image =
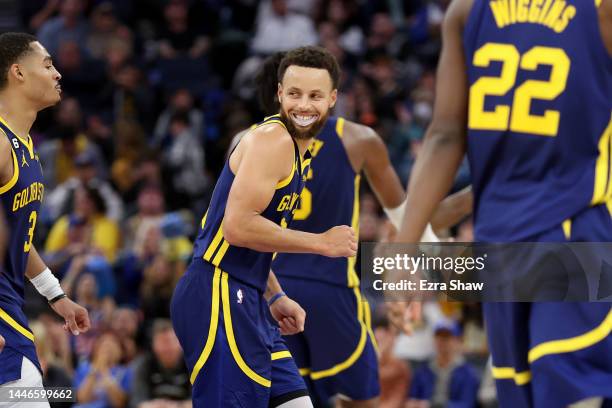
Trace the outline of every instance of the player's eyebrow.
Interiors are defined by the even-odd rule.
[[[44,57],[43,62],[52,62],[52,60],[51,56],[48,55]]]
[[[323,90],[319,88],[317,88],[305,91],[303,89],[293,86],[291,87],[290,87],[288,91],[294,91],[312,93],[323,93]]]

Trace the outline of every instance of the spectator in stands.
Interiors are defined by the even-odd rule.
[[[169,406],[178,407],[191,407],[189,374],[184,362],[182,350],[170,321],[166,319],[158,319],[153,323],[152,350],[140,358],[133,366],[134,374],[130,402],[130,408],[161,408]]]
[[[166,108],[160,115],[157,120],[152,141],[152,145],[156,147],[164,146],[168,142],[167,138],[169,134],[170,123],[175,113],[180,112],[187,113],[189,120],[189,126],[191,133],[203,141],[204,129],[204,115],[202,111],[194,106],[194,98],[188,89],[182,88],[177,90],[171,95],[169,104]]]
[[[66,97],[58,106],[54,119],[54,125],[50,130],[48,134],[50,138],[41,144],[38,151],[43,169],[46,190],[50,191],[57,185],[76,175],[74,159],[87,150],[94,158],[99,176],[104,177],[106,169],[102,154],[96,145],[92,144],[82,130],[82,112],[80,104],[76,98]]]
[[[186,203],[190,203],[188,208],[201,212],[204,203],[196,201],[202,198],[209,184],[204,170],[205,162],[205,155],[200,140],[192,131],[188,114],[184,112],[177,112],[171,117],[169,125],[170,141],[163,154],[162,159],[163,172],[167,177],[167,185],[172,187],[168,203],[170,209],[177,209],[184,208]]]
[[[381,390],[379,401],[379,408],[403,408],[406,400],[406,391],[409,387],[410,375],[407,363],[394,356],[393,351],[396,339],[397,331],[389,322],[382,313],[376,320],[374,324],[374,334],[378,345],[379,355],[379,371]]]
[[[61,0],[35,0],[33,1],[21,2],[20,12],[24,26],[29,28],[30,32],[37,32],[43,24],[53,17],[60,8]]]
[[[91,359],[80,364],[77,368],[74,380],[74,386],[76,390],[77,403],[76,407],[88,407],[92,406],[101,407],[123,408],[127,405],[132,374],[130,369],[122,365],[124,356],[120,341],[116,335],[111,332],[105,332],[96,339],[91,355]]]
[[[142,254],[146,235],[151,227],[159,227],[164,214],[165,204],[163,193],[159,186],[155,185],[146,185],[139,191],[137,202],[137,212],[126,220],[124,227],[124,248],[126,248],[131,252],[138,255]]]
[[[473,367],[466,362],[461,351],[461,334],[458,324],[452,321],[442,321],[434,328],[436,355],[429,363],[424,364],[415,371],[409,394],[408,408],[439,408],[459,406],[467,408],[477,407],[477,395],[479,387],[479,380]]]
[[[39,321],[34,321],[29,324],[31,330],[34,335],[36,351],[43,374],[43,383],[44,387],[61,387],[66,388],[71,387],[72,383],[70,372],[65,369],[59,364],[56,363],[54,354],[51,348],[51,339],[48,334],[44,324]],[[62,408],[72,406],[72,403],[50,402],[51,408]]]
[[[269,0],[261,2],[259,7],[255,33],[252,43],[251,48],[254,53],[264,55],[269,55],[279,51],[285,51],[299,46],[312,45],[316,44],[318,40],[316,31],[312,19],[308,16],[302,15],[288,10],[287,4],[287,0]]]
[[[189,8],[186,0],[169,0],[164,8],[164,23],[161,27],[157,42],[159,57],[166,59],[172,59],[181,56],[185,56],[189,58],[196,59],[202,57],[206,52],[210,45],[210,40],[201,30],[197,25],[190,24],[189,17]]]
[[[91,151],[85,151],[77,156],[74,162],[75,166],[75,175],[56,187],[47,197],[46,205],[51,219],[56,219],[69,213],[71,204],[74,202],[74,196],[77,190],[86,186],[96,190],[104,203],[105,210],[105,216],[109,219],[117,223],[121,221],[123,217],[123,203],[120,197],[109,183],[101,178],[98,174],[95,154]]]
[[[139,324],[139,318],[137,313],[134,309],[127,307],[119,307],[113,311],[110,324],[110,328],[118,337],[121,343],[124,354],[124,363],[129,364],[136,358],[138,351],[137,339]]]
[[[91,329],[86,333],[71,338],[72,349],[78,363],[88,360],[91,355],[95,341],[107,327],[111,316],[114,303],[108,298],[105,303],[98,295],[98,287],[95,276],[91,273],[81,272],[76,281],[74,292],[74,298],[79,300],[79,304],[82,304],[88,311],[91,322]],[[74,267],[82,270],[83,267]],[[76,262],[80,262],[77,257]]]
[[[178,265],[167,259],[164,255],[161,254],[156,256],[152,263],[145,268],[143,280],[141,287],[141,308],[143,312],[145,320],[145,330],[149,328],[155,318],[169,318],[169,306],[175,284],[182,273],[174,268]]]
[[[59,9],[59,16],[50,19],[43,24],[37,34],[37,38],[45,47],[51,55],[57,55],[60,43],[67,41],[75,41],[81,49],[85,49],[85,43],[89,29],[89,23],[83,16],[84,9],[85,5],[83,0],[62,0]]]
[[[75,257],[89,254],[91,251],[91,226],[87,225],[84,220],[76,217],[69,217],[66,235],[68,240],[65,245],[58,249],[53,251],[45,251],[45,257],[48,261],[49,267],[56,271],[59,278],[63,278],[66,274],[70,266],[72,261]]]
[[[45,353],[48,363],[58,367],[67,373],[71,379],[74,371],[73,358],[70,341],[70,335],[64,330],[63,326],[65,322],[61,320],[54,314],[52,314],[49,310],[40,315],[38,321],[43,325],[44,329],[45,345],[48,349]],[[35,340],[39,337],[35,335]]]
[[[104,67],[100,62],[91,58],[81,47],[75,40],[64,40],[59,43],[57,54],[54,55],[57,68],[67,75],[62,81],[62,91],[78,99],[81,105],[86,112],[91,112],[95,110],[102,91],[107,81],[107,79]]]
[[[124,43],[129,49],[130,54],[133,48],[133,36],[130,30],[117,19],[113,3],[109,1],[102,1],[95,6],[90,17],[91,25],[87,39],[87,48],[92,57],[98,59],[102,59],[113,45],[119,42]]]
[[[67,249],[70,242],[69,231],[71,226],[76,225],[84,225],[90,227],[91,231],[91,237],[90,246],[92,251],[100,253],[110,262],[114,262],[120,247],[120,236],[118,224],[104,215],[106,210],[104,201],[98,190],[88,185],[76,189],[74,194],[73,207],[73,211],[68,215],[63,216],[53,225],[46,242],[45,251],[52,254]]]
[[[365,40],[363,32],[357,23],[357,2],[354,0],[326,0],[320,3],[319,20],[319,25],[324,22],[330,22],[337,31],[339,38],[339,44],[344,50],[354,55],[360,55],[364,53]]]
[[[102,93],[102,97],[101,108],[105,117],[111,117],[113,121],[118,121],[122,120],[135,121],[142,124],[147,131],[152,127],[152,118],[153,106],[155,99],[151,89],[147,83],[146,77],[140,67],[132,60],[128,60],[118,67],[111,77],[111,81]]]
[[[120,191],[124,191],[128,190],[132,180],[130,176],[133,172],[147,147],[144,129],[136,121],[127,121],[123,120],[115,123],[115,137],[110,140],[113,145],[115,151],[114,160],[111,167],[111,173],[113,181]]]

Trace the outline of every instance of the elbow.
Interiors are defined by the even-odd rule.
[[[232,246],[244,246],[245,239],[244,228],[241,228],[241,224],[240,220],[233,216],[228,216],[223,222],[222,231],[224,239]]]

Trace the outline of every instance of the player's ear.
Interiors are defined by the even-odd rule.
[[[279,81],[277,92],[278,102],[282,104],[282,85]]]
[[[12,64],[9,69],[9,76],[12,76],[16,79],[20,81],[24,80],[23,72],[22,74],[19,64]]]
[[[330,109],[334,107],[337,100],[337,93],[338,93],[337,89],[335,89],[331,92],[330,97],[331,101],[330,105]]]

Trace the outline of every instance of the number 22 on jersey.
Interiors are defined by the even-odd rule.
[[[487,68],[494,60],[502,63],[501,74],[497,77],[480,77],[470,88],[470,97],[468,121],[468,128],[476,130],[509,131],[544,136],[556,136],[559,127],[560,113],[555,110],[546,110],[543,115],[535,115],[531,113],[531,99],[554,100],[565,90],[570,67],[570,60],[564,50],[557,48],[538,46],[533,47],[521,56],[516,47],[510,44],[492,43],[487,43],[476,51],[472,60],[473,66]],[[504,96],[515,87],[518,70],[536,71],[540,65],[547,65],[551,67],[550,75],[547,81],[537,80],[527,80],[515,89],[512,106],[496,105],[493,111],[485,111],[485,97],[490,96]]]

